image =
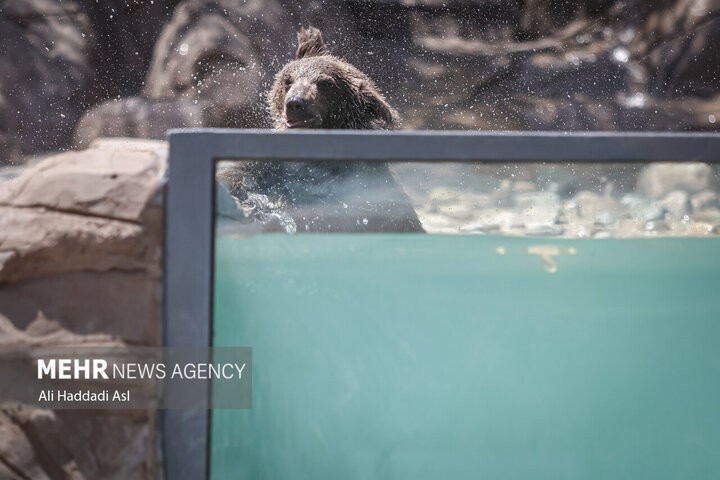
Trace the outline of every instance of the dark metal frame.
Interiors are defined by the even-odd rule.
[[[165,214],[165,230],[163,327],[164,344],[171,346],[210,346],[212,339],[212,291],[214,204],[214,173],[216,160],[227,159],[385,161],[472,161],[502,163],[533,162],[566,162],[589,163],[670,161],[699,161],[709,163],[720,163],[720,134],[636,133],[488,132],[413,132],[317,131],[277,132],[261,130],[182,129],[170,131],[169,176]],[[162,417],[161,429],[165,478],[178,480],[207,478],[209,470],[209,441],[210,425],[209,410],[167,410]]]

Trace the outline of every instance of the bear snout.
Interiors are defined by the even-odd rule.
[[[317,120],[318,116],[310,101],[298,95],[288,96],[285,105],[286,126],[289,128],[293,128],[308,127]]]

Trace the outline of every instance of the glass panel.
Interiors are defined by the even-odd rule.
[[[212,411],[211,477],[349,479],[382,478],[647,478],[713,477],[720,473],[720,459],[712,446],[720,444],[720,384],[717,380],[717,345],[720,340],[720,246],[715,171],[704,164],[620,165],[491,165],[444,163],[349,164],[267,163],[259,178],[244,178],[259,164],[220,162],[215,255],[213,343],[217,346],[244,345],[253,347],[253,409]],[[416,217],[426,234],[409,229]]]
[[[361,162],[224,161],[219,163],[217,197],[218,233],[376,232],[424,232],[434,234],[493,234],[571,238],[615,238],[717,235],[720,231],[720,204],[718,200],[718,169],[701,163],[611,164],[518,164],[438,163],[399,162],[389,166],[383,163]]]

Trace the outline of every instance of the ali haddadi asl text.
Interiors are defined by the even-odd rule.
[[[126,402],[130,401],[130,390],[114,390],[111,396],[110,390],[103,390],[99,392],[95,392],[87,390],[69,391],[71,390],[58,389],[60,390],[42,390],[38,397],[38,402]]]

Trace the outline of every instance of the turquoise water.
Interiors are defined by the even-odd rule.
[[[267,235],[244,238],[221,237],[216,240],[214,345],[253,346],[253,408],[249,410],[216,410],[212,412],[211,477],[250,479],[633,479],[720,478],[720,239],[583,240],[579,241],[476,236],[384,235]],[[539,245],[553,245],[550,265],[527,250]]]

